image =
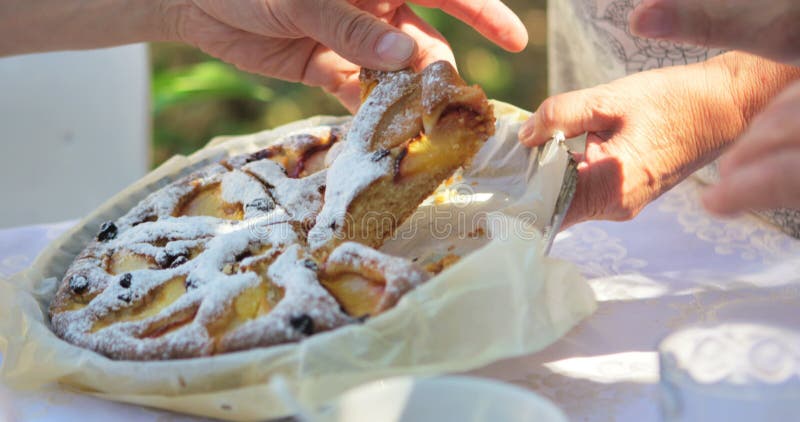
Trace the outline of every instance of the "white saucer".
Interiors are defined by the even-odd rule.
[[[382,380],[359,386],[344,393],[332,408],[325,412],[324,421],[339,422],[372,422],[376,421],[397,422],[426,421],[513,422],[520,421],[567,422],[565,415],[553,403],[529,390],[512,385],[482,378],[459,376],[445,376],[430,378],[399,377]]]

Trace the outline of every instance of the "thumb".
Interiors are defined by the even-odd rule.
[[[800,51],[795,47],[800,33],[796,20],[800,10],[800,5],[794,0],[772,0],[767,6],[762,2],[747,0],[644,0],[630,16],[631,31],[636,35],[649,38],[656,38],[705,46],[720,47],[744,50],[776,60],[792,63],[800,63]]]
[[[394,27],[382,21],[375,16],[359,9],[346,1],[338,0],[319,0],[304,2],[307,6],[296,12],[296,26],[308,36],[331,49],[349,61],[358,65],[379,70],[398,70],[409,66],[417,54],[417,44],[413,38]]]
[[[358,65],[379,70],[398,70],[409,66],[417,54],[417,44],[413,38],[369,13],[361,10],[344,0],[244,0],[233,5],[228,2],[216,0],[191,0],[193,4],[206,14],[234,28],[271,38],[284,39],[292,39],[310,37],[349,61]]]
[[[556,131],[562,131],[568,139],[588,132],[600,132],[612,130],[616,124],[619,113],[611,106],[612,102],[603,100],[609,96],[601,86],[592,88],[560,94],[546,99],[521,127],[518,136],[523,144],[530,147],[541,145],[551,139]]]

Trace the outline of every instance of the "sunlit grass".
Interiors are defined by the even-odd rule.
[[[168,108],[199,101],[230,99],[247,99],[265,102],[273,99],[273,93],[271,89],[259,83],[250,76],[237,71],[232,66],[216,61],[205,61],[194,65],[161,71],[155,74],[152,81],[153,97],[153,113],[157,115]]]

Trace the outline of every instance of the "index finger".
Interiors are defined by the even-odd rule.
[[[484,36],[508,51],[518,52],[524,49],[528,41],[528,33],[522,22],[517,15],[500,0],[481,0],[477,1],[465,0],[412,0],[412,2],[424,7],[438,8],[454,17],[471,26]]]
[[[455,59],[452,50],[442,35],[434,28],[414,13],[406,4],[398,8],[392,23],[404,32],[414,38],[419,48],[418,54],[414,61],[413,65],[414,69],[418,71],[430,64],[439,60],[443,60],[447,61],[456,67]]]

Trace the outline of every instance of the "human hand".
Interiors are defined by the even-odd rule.
[[[578,182],[576,194],[565,221],[564,228],[588,219],[627,220],[633,218],[646,204],[716,157],[720,148],[744,129],[744,119],[732,100],[735,90],[731,89],[729,72],[719,64],[720,59],[705,63],[668,68],[638,73],[598,87],[558,95],[547,99],[522,127],[519,136],[522,143],[528,146],[536,146],[548,141],[556,130],[562,130],[568,138],[589,132],[586,149],[578,168]]]
[[[721,181],[704,192],[703,201],[707,209],[721,215],[729,215],[750,209],[762,210],[780,208],[800,209],[800,119],[800,82],[796,82],[783,92],[754,119],[750,127],[719,161]]]
[[[764,1],[742,0],[644,0],[630,16],[630,25],[633,33],[642,37],[666,39],[679,42],[743,50],[789,64],[800,65],[800,24],[800,3],[796,0],[772,0]]]
[[[800,27],[796,24],[800,18],[800,3],[793,0],[770,0],[767,4],[745,0],[711,0],[700,2],[692,0],[644,0],[630,17],[632,31],[637,35],[685,42],[746,50],[786,64],[800,65]],[[708,189],[703,198],[704,205],[712,212],[722,215],[729,215],[749,209],[800,208],[800,128],[796,117],[800,111],[800,83],[796,83],[766,107],[763,113],[753,119],[752,125],[720,160],[720,182]]]
[[[437,60],[447,60],[454,64],[452,53],[447,43],[439,33],[420,18],[401,0],[240,0],[235,2],[214,0],[166,0],[172,38],[191,44],[246,71],[320,87],[336,96],[352,111],[359,105],[358,66],[384,70],[396,70],[409,66],[419,69]],[[428,7],[437,7],[470,25],[500,46],[512,51],[520,51],[527,44],[527,32],[517,16],[499,0],[470,1],[415,0],[417,4]]]
[[[358,66],[382,70],[396,70],[410,66],[419,69],[437,60],[453,61],[452,51],[440,34],[421,19],[401,0],[164,0],[144,2],[137,0],[113,0],[89,2],[82,0],[0,0],[0,56],[62,50],[99,48],[138,42],[183,41],[250,72],[321,87],[335,95],[352,111],[358,106]],[[437,7],[463,21],[505,49],[520,52],[527,43],[527,32],[518,17],[499,0],[412,0],[417,4],[428,7]]]

